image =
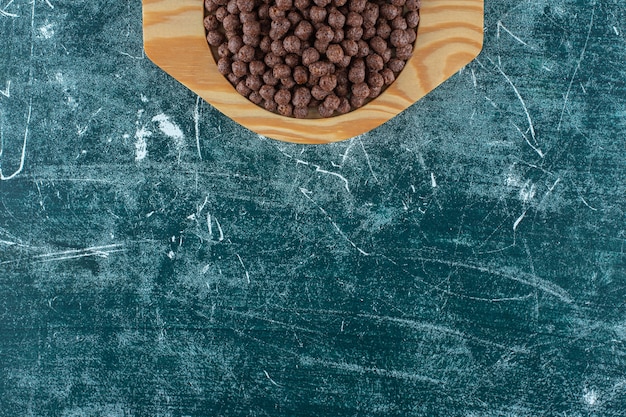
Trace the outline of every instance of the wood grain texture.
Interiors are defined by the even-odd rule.
[[[347,139],[374,129],[400,113],[436,87],[477,56],[482,47],[483,33],[483,0],[426,0],[422,1],[421,18],[413,56],[396,81],[380,96],[363,107],[347,114],[325,119],[298,119],[286,117],[269,112],[255,105],[240,95],[217,70],[215,62],[205,38],[203,23],[203,2],[199,0],[143,0],[143,23],[145,51],[149,58],[161,68],[233,120],[261,135],[285,141],[312,144],[328,143]]]

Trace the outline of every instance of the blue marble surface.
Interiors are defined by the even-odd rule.
[[[157,68],[143,55],[140,1],[0,0],[0,416],[626,416],[626,265],[625,261],[626,3],[616,0],[486,0],[485,49],[474,62],[399,116],[374,131],[345,142],[321,146],[292,145],[260,137],[229,120]]]

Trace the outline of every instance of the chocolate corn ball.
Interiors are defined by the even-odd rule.
[[[243,45],[239,50],[237,54],[237,59],[246,63],[250,63],[254,60],[255,52],[255,48],[249,45]]]
[[[391,59],[388,64],[388,68],[392,70],[393,72],[397,74],[401,72],[404,69],[405,63],[404,61],[396,58],[395,59]]]
[[[234,75],[238,77],[242,77],[246,75],[248,72],[248,66],[245,62],[239,61],[234,61],[231,66],[231,70]]]
[[[275,3],[278,9],[282,11],[286,11],[290,10],[293,4],[293,1],[291,0],[275,0]]]
[[[307,83],[309,76],[308,70],[306,67],[302,66],[297,66],[293,69],[292,74],[293,78],[297,84],[301,85]]]
[[[365,97],[359,97],[353,94],[350,98],[350,104],[353,110],[361,107],[366,103],[367,98]]]
[[[334,29],[339,29],[344,27],[346,21],[346,17],[340,12],[337,10],[332,10],[328,15],[327,19],[328,25]],[[216,24],[218,23],[216,20]]]
[[[327,13],[326,9],[318,6],[312,6],[310,9],[309,14],[310,20],[313,22],[319,23],[324,21],[326,19]]]
[[[294,0],[294,6],[299,10],[305,10],[309,9],[311,2],[310,4],[310,0]]]
[[[349,56],[351,57],[356,55],[357,54],[359,49],[358,44],[355,40],[344,39],[341,43],[341,45],[343,49],[344,55]]]
[[[389,85],[393,83],[395,80],[395,76],[394,72],[390,69],[389,68],[385,68],[379,73],[383,76],[385,85]]]
[[[333,65],[327,62],[322,61],[312,62],[308,67],[310,74],[316,77],[320,77],[329,74],[333,71],[334,67]]]
[[[360,82],[362,83],[357,83],[353,84],[351,91],[353,96],[364,98],[368,97],[370,93],[370,90],[368,86],[365,82]]]
[[[394,4],[385,3],[380,6],[380,16],[387,20],[392,20],[399,15],[401,11],[399,7],[392,5]]]
[[[333,45],[329,45],[326,51],[326,55],[330,62],[337,63],[341,62],[343,60],[344,56],[344,52],[341,46],[337,44],[331,44]]]
[[[285,64],[289,66],[291,68],[295,68],[300,62],[300,57],[296,54],[290,53],[285,56],[284,59]]]
[[[330,75],[325,75],[321,77],[320,77],[318,85],[324,90],[328,92],[332,91],[336,88],[337,84],[337,79],[336,75],[332,74],[328,74]]]
[[[400,47],[409,44],[409,36],[406,31],[398,29],[391,31],[391,33],[389,39],[391,44],[396,47]]]
[[[272,39],[279,39],[286,35],[291,27],[291,22],[283,16],[271,21],[271,28],[269,34]]]
[[[289,103],[285,104],[279,104],[277,109],[278,113],[284,116],[290,117],[293,116],[293,106]]]
[[[231,0],[227,3],[226,8],[227,10],[231,15],[238,15],[240,11],[237,5],[237,4],[236,0]],[[238,20],[238,17],[236,16],[234,17],[237,17]]]
[[[257,14],[256,12],[242,12],[239,14],[239,18],[242,24],[253,22],[257,22],[258,21]]]
[[[283,88],[290,90],[296,85],[296,83],[292,76],[291,76],[284,78],[280,79],[280,83],[282,89]]]
[[[300,39],[301,41],[305,41],[309,39],[313,34],[315,30],[312,24],[306,20],[302,20],[302,21],[298,23],[294,31],[294,35]]]
[[[306,49],[305,49],[302,54],[302,64],[306,66],[307,66],[315,62],[318,62],[320,58],[320,54],[318,50],[314,48],[310,47]]]
[[[385,85],[385,81],[384,76],[377,72],[371,72],[367,78],[367,83],[370,88],[370,89],[375,88],[381,88]]]
[[[365,9],[366,6],[368,2],[367,0],[349,0],[348,3],[349,10],[358,13],[362,13]]]
[[[246,86],[245,81],[242,80],[236,85],[236,89],[238,93],[245,97],[248,97],[252,91],[249,87]]]
[[[218,70],[221,74],[225,76],[232,72],[232,68],[231,70],[232,64],[232,60],[226,57],[223,57],[218,60],[217,65]]]
[[[408,28],[415,28],[418,26],[420,18],[419,15],[420,14],[416,11],[410,11],[406,14],[405,18]]]
[[[399,15],[391,21],[390,26],[394,29],[398,29],[405,30],[408,28],[408,24],[405,18],[404,17]]]
[[[334,114],[334,110],[328,107],[323,104],[322,104],[318,106],[318,112],[323,118],[327,118],[332,116]]]
[[[290,103],[291,99],[291,94],[289,90],[285,89],[281,89],[276,92],[274,96],[274,100],[277,104],[282,105]]]
[[[296,54],[301,52],[302,43],[300,39],[300,38],[294,35],[288,35],[290,36],[286,36],[282,43],[285,50],[289,53],[296,53]]]
[[[292,104],[296,107],[304,107],[308,106],[312,98],[311,92],[308,88],[304,87],[297,87],[293,95],[292,100]]]
[[[254,0],[236,0],[236,3],[238,8],[240,12],[252,12],[254,9],[255,4]]]
[[[279,84],[280,80],[273,75],[273,70],[269,69],[263,74],[262,78],[265,84],[269,86],[275,86]]]
[[[407,60],[412,56],[413,46],[409,44],[402,46],[396,48],[396,58],[403,60]]]
[[[215,15],[209,15],[204,18],[204,26],[207,31],[217,30],[219,27],[220,22],[217,19]]]
[[[375,3],[370,3],[368,2],[362,14],[363,18],[363,25],[366,27],[374,27],[379,17],[379,6]]]
[[[406,0],[405,5],[406,8],[411,11],[416,11],[421,8],[421,0]]]
[[[323,100],[330,92],[325,90],[318,85],[314,85],[311,89],[311,93],[312,97],[318,100]]]
[[[291,69],[288,65],[284,64],[279,64],[273,67],[273,74],[277,79],[281,79],[289,77],[291,74]]]
[[[254,91],[258,91],[263,85],[263,83],[262,78],[258,75],[254,75],[250,74],[246,76],[245,81],[247,87]]]
[[[350,11],[347,16],[346,18],[346,22],[347,26],[352,27],[359,27],[363,25],[363,21],[364,19],[362,15],[356,12],[352,11]]]
[[[370,93],[367,97],[372,99],[377,97],[381,94],[382,90],[382,88],[380,87],[370,87]]]
[[[275,101],[271,100],[265,100],[263,103],[263,107],[268,111],[272,112],[276,112],[278,107],[277,103]]]
[[[255,104],[259,105],[260,104],[263,102],[263,99],[257,91],[252,91],[248,97],[248,101],[249,100]]]
[[[212,30],[207,33],[207,40],[210,46],[219,46],[224,40],[224,35],[220,32],[216,30]]]
[[[293,116],[297,118],[302,119],[307,118],[307,117],[309,113],[309,108],[306,106],[302,106],[300,107],[294,107],[293,112]]]
[[[249,73],[253,75],[261,75],[264,73],[266,69],[266,65],[261,61],[256,60],[249,63]]]
[[[259,89],[259,93],[264,100],[273,100],[273,98],[276,92],[276,89],[272,86],[265,84]]]
[[[371,71],[379,71],[383,69],[384,65],[383,59],[380,55],[376,54],[371,54],[366,57],[366,65],[370,72]]]
[[[345,114],[351,111],[350,101],[345,97],[341,97],[343,98],[340,98],[340,103],[337,109],[336,108],[336,112],[340,114]]]
[[[323,105],[329,109],[333,110],[333,111],[337,109],[339,106],[341,102],[340,98],[334,94],[331,93],[325,98],[322,104]]]

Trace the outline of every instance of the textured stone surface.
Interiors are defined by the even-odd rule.
[[[2,141],[0,195],[0,416],[453,416],[622,415],[626,405],[626,282],[624,250],[626,95],[626,6],[620,1],[486,1],[486,45],[479,59],[391,122],[351,141],[320,147],[290,145],[258,137],[219,114],[155,67],[142,54],[140,1],[14,1],[0,2],[0,132]]]

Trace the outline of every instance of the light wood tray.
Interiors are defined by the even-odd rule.
[[[262,109],[241,96],[218,71],[205,37],[203,22],[204,13],[202,0],[143,0],[143,23],[145,52],[152,61],[169,74],[233,120],[261,135],[285,141],[312,144],[335,142],[353,137],[366,132],[386,122],[413,104],[475,58],[482,49],[484,0],[423,0],[414,54],[396,81],[380,96],[363,107],[347,114],[325,119],[298,119],[281,116]]]

